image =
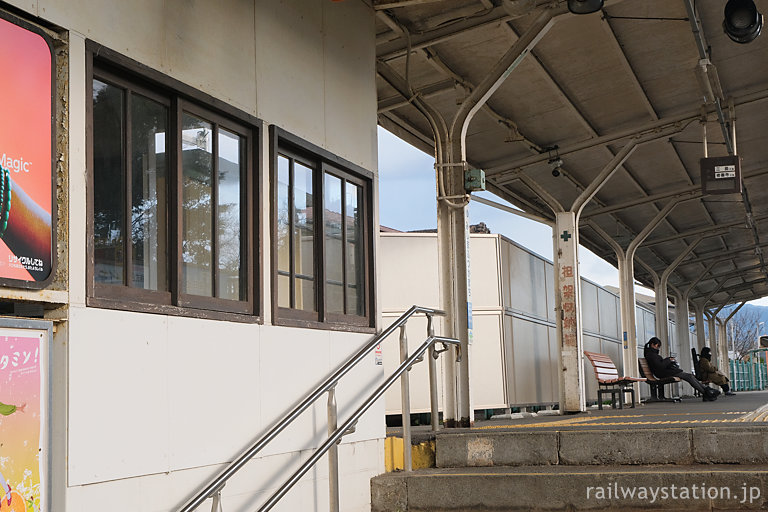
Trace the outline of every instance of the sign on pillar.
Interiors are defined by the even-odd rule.
[[[563,412],[576,412],[585,410],[584,373],[582,361],[583,345],[581,330],[580,291],[580,282],[578,270],[578,236],[574,212],[557,213],[556,250],[555,258],[556,282],[557,327],[560,355],[560,407]]]

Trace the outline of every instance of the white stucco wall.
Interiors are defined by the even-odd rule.
[[[86,101],[85,39],[93,40],[265,121],[261,167],[262,219],[269,219],[267,128],[272,123],[364,168],[376,172],[376,106],[373,10],[362,1],[274,0],[204,2],[197,0],[100,0],[29,0],[10,3],[69,32],[69,222],[69,290],[64,296],[69,303],[66,320],[58,325],[56,338],[62,353],[54,370],[58,393],[66,403],[55,408],[54,450],[62,453],[54,465],[54,512],[168,511],[177,506],[367,339],[370,335],[271,326],[269,278],[269,221],[260,225],[262,300],[265,317],[262,325],[105,310],[86,307]],[[281,483],[275,475],[284,475],[325,439],[325,403],[325,398],[227,486],[223,494],[225,511],[256,505]],[[369,509],[369,478],[383,471],[384,406],[379,402],[340,446],[342,511],[364,511]],[[327,510],[327,465],[324,458],[275,510]],[[341,420],[351,411],[346,404],[383,376],[372,355],[342,381],[337,392]],[[46,300],[46,292],[24,292],[27,299]]]

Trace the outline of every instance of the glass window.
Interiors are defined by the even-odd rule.
[[[99,283],[128,285],[135,288],[151,290],[168,290],[167,255],[167,200],[165,158],[165,137],[167,129],[168,109],[163,105],[126,89],[94,79],[93,86],[94,165],[94,279]],[[126,229],[126,220],[130,221],[130,229]],[[130,204],[130,210],[126,212],[126,204]]]
[[[131,110],[131,200],[132,286],[152,290],[168,290],[167,204],[166,139],[168,112],[166,107],[139,95],[132,95]]]
[[[221,128],[218,134],[218,160],[217,212],[216,225],[218,253],[218,297],[234,300],[244,300],[244,285],[245,271],[243,265],[243,254],[242,237],[244,209],[242,176],[244,175],[242,165],[245,148],[243,137]]]
[[[345,193],[345,223],[346,235],[345,239],[346,287],[346,314],[364,316],[366,304],[364,290],[365,279],[364,272],[365,267],[364,256],[364,242],[362,236],[364,229],[361,207],[364,203],[362,187],[351,183],[347,181]]]
[[[182,250],[182,293],[212,297],[213,293],[213,190],[213,157],[212,124],[185,113],[182,124],[182,203],[183,225]]]
[[[125,267],[124,243],[125,239],[124,166],[124,139],[122,135],[125,123],[124,108],[126,92],[122,89],[94,79],[93,88],[93,102],[94,146],[93,156],[94,178],[94,258],[95,262],[94,277],[97,282],[113,284],[125,284],[124,265]]]
[[[365,214],[367,181],[343,169],[331,166],[319,155],[286,147],[278,147],[275,165],[276,174],[274,195],[275,235],[274,263],[275,267],[276,319],[278,323],[286,320],[325,324],[371,325],[370,308],[368,302],[370,265],[367,259],[368,238],[371,234],[370,217]],[[316,217],[313,212],[322,212],[322,217]]]
[[[173,91],[159,86],[156,90],[134,84],[131,79],[96,68],[92,82],[92,160],[91,164],[93,265],[90,269],[89,297],[96,299],[95,304],[123,308],[126,301],[148,306],[144,310],[182,314],[178,309],[191,308],[250,314],[255,312],[247,249],[253,237],[254,214],[247,184],[254,160],[248,148],[253,139],[252,129],[226,116],[203,108],[175,95]],[[300,209],[305,219],[301,229],[311,229],[311,207]],[[312,281],[313,272],[309,255],[309,271],[299,267],[301,279]],[[312,186],[304,202],[312,206]]]

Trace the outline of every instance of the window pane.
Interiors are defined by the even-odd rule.
[[[221,129],[218,138],[218,189],[217,212],[218,274],[219,297],[234,300],[244,299],[244,270],[242,264],[242,246],[241,241],[242,221],[242,193],[241,178],[244,174],[241,169],[245,162],[242,156],[244,144],[240,136]]]
[[[212,187],[213,166],[212,143],[212,125],[207,122],[184,112],[182,122],[182,213],[183,217],[182,260],[182,292],[209,297],[213,295],[212,272],[212,242],[213,238]]]
[[[279,154],[278,159],[277,196],[277,257],[278,279],[278,306],[283,307],[291,307],[290,288],[290,218],[289,195],[289,159]]]
[[[94,256],[95,264],[94,275],[96,283],[125,284],[124,272],[125,206],[123,147],[124,105],[124,90],[94,79],[93,84],[93,138],[94,180]]]
[[[160,104],[138,95],[131,95],[131,163],[132,171],[131,196],[132,286],[152,290],[168,290],[167,225],[167,212],[166,137],[168,113],[167,108]]]
[[[314,261],[314,239],[312,179],[313,170],[295,161],[294,168],[294,197],[293,214],[294,218],[293,241],[295,286],[296,290],[295,308],[310,311],[316,311],[315,300]]]
[[[343,279],[344,273],[343,262],[342,217],[342,180],[330,174],[325,174],[324,203],[325,260],[326,289],[326,312],[344,314],[344,286]]]
[[[347,235],[346,245],[347,307],[347,313],[360,316],[365,316],[364,273],[365,266],[364,262],[363,219],[361,209],[363,202],[363,188],[347,182],[346,187],[346,215],[345,219]]]

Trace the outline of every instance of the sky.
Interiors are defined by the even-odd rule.
[[[378,131],[379,152],[378,157],[379,172],[380,218],[381,225],[403,231],[437,228],[434,167],[434,158],[398,138],[379,126]],[[501,234],[552,262],[553,257],[552,234],[549,226],[488,206],[472,201],[469,206],[469,224],[485,223],[491,232]],[[579,268],[581,276],[601,286],[619,286],[619,277],[617,268],[603,260],[581,245],[579,251]],[[513,206],[487,191],[474,194],[508,206]],[[636,292],[653,295],[651,290],[636,285]],[[749,303],[764,306],[768,305],[768,297]]]

